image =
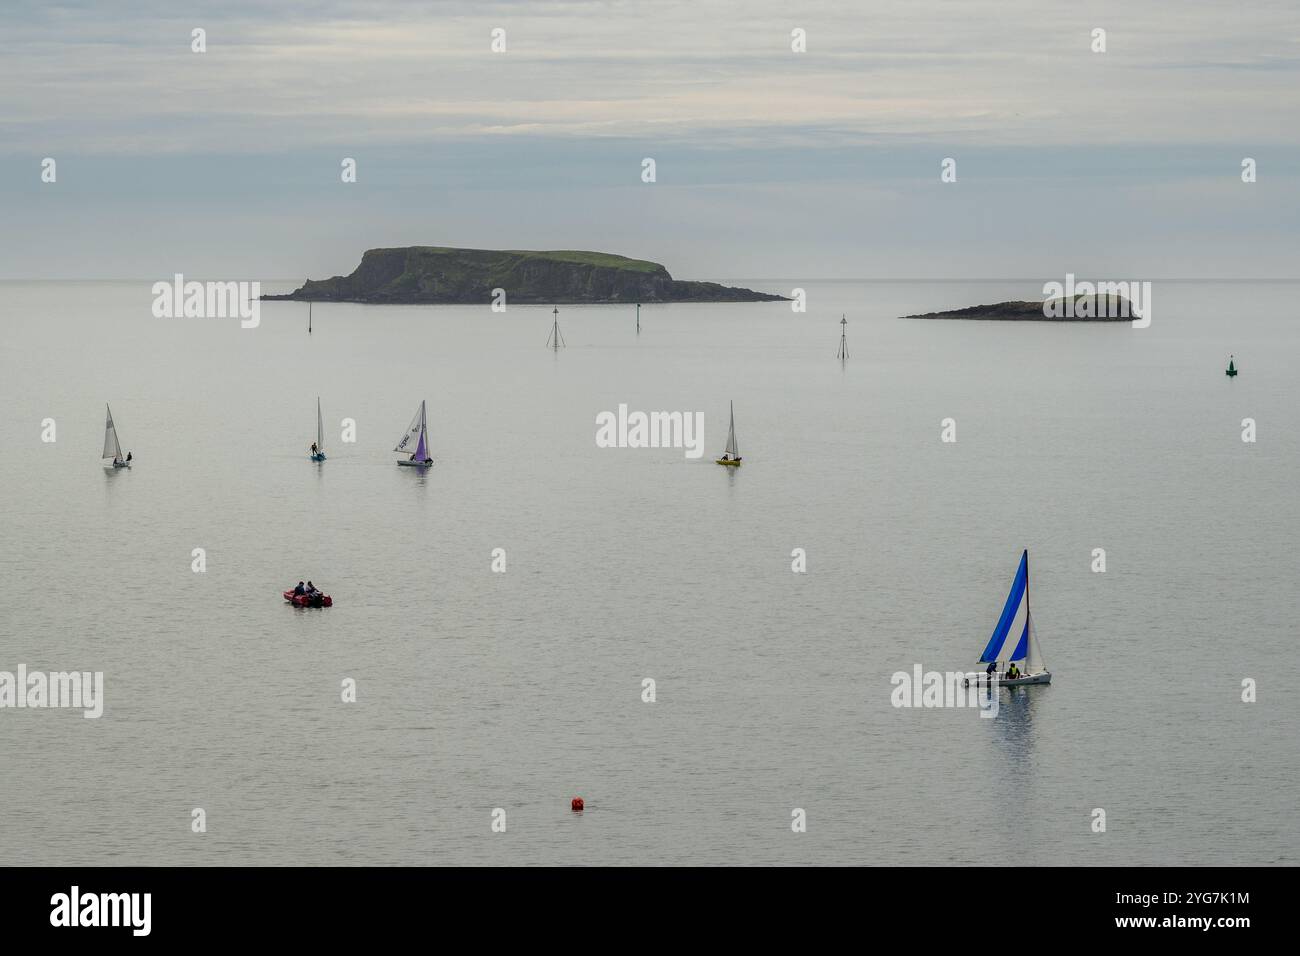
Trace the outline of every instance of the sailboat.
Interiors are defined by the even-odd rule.
[[[394,449],[395,452],[407,453],[410,457],[406,459],[398,459],[397,464],[403,466],[424,467],[434,464],[428,452],[426,403],[423,399],[410,425]]]
[[[310,456],[311,460],[315,462],[322,462],[326,460],[323,442],[323,422],[321,412],[320,400],[318,396],[318,417],[317,438],[316,442],[313,446],[313,451]]]
[[[734,420],[734,400],[731,404],[730,422],[727,442],[723,457],[716,460],[717,464],[733,467],[739,466],[742,460],[739,456],[735,433]]]
[[[993,665],[1000,684],[1006,686],[1051,683],[1051,673],[1046,668],[1037,638],[1029,602],[1028,553],[1025,549],[999,621],[980,659],[980,663]],[[1019,676],[1012,678],[1005,677],[1006,664],[1017,663]],[[967,684],[972,677],[981,682],[988,680],[988,673],[982,672],[967,675]]]
[[[1234,366],[1233,356],[1230,355],[1230,361],[1225,373],[1229,377],[1235,377],[1238,373]]]
[[[112,459],[112,468],[131,468],[130,455],[124,460],[110,408],[106,403],[106,426],[102,459]]]

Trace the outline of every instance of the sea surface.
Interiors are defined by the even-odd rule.
[[[644,306],[638,335],[633,307],[560,307],[565,350],[546,350],[551,308],[316,305],[309,336],[305,303],[265,302],[257,329],[230,319],[155,319],[151,283],[0,283],[0,669],[103,671],[104,715],[92,721],[74,710],[0,709],[0,864],[1299,864],[1300,317],[1296,284],[1156,282],[1152,326],[899,320],[903,314],[1042,295],[1042,279],[984,283],[735,281],[773,291],[807,288],[806,314],[784,303]],[[999,710],[893,707],[891,674],[975,668],[1027,547],[1033,615],[1053,684],[1001,692]],[[597,448],[595,417],[628,408],[704,413],[704,450]],[[396,468],[391,450],[422,399],[428,402],[434,468]],[[135,468],[114,473],[99,461],[107,401]],[[335,598],[330,610],[295,611],[280,592],[308,577]],[[718,468],[732,400],[743,467]],[[318,395],[326,418],[326,463],[309,462]],[[791,571],[794,548],[805,549],[807,573]],[[836,360],[844,313],[850,357]]]

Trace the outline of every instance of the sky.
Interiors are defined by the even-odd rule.
[[[987,0],[664,2],[337,2],[333,0],[95,3],[6,1],[0,8],[0,279],[201,277],[298,280],[350,273],[366,248],[411,244],[608,251],[661,262],[679,279],[946,278],[1300,278],[1300,2]],[[357,182],[341,182],[343,158],[356,160]],[[1242,159],[1255,159],[1257,182],[1242,183]],[[940,181],[943,159],[956,160],[956,182]],[[206,53],[192,52],[193,29],[206,31]],[[43,159],[55,159],[56,182],[42,182]],[[806,31],[806,52],[792,51],[792,30]],[[642,182],[643,159],[655,160],[655,182]],[[1096,28],[1105,29],[1106,52],[1093,52]],[[505,52],[491,50],[496,28],[505,31]]]

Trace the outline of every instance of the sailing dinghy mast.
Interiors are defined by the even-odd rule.
[[[730,402],[730,415],[729,432],[726,450],[727,454],[734,460],[739,460],[738,447],[735,433],[734,422],[734,400]]]

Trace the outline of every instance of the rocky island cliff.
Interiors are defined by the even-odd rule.
[[[503,289],[508,304],[723,302],[780,301],[785,297],[707,282],[675,280],[661,264],[605,253],[578,251],[502,251],[418,246],[367,250],[352,275],[306,281],[298,290],[286,295],[267,295],[264,299],[357,302],[376,304],[486,304],[493,301],[496,289]]]

